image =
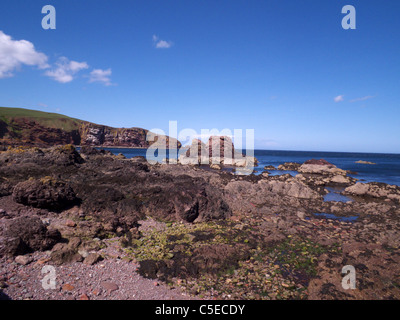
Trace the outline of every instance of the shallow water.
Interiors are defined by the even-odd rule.
[[[343,191],[343,188],[337,188],[327,187],[326,189],[330,192],[324,196],[324,201],[327,202],[332,201],[343,202],[354,201],[348,197],[341,194],[339,193]]]
[[[339,220],[337,221],[348,222],[355,222],[358,218],[358,216],[343,217],[337,216],[333,214],[323,213],[313,213],[314,216],[319,217],[326,219]]]

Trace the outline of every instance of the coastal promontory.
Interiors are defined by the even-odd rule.
[[[20,108],[8,108],[0,107],[0,144],[4,145],[13,146],[23,145],[27,146],[50,147],[50,146],[67,144],[93,146],[116,147],[147,148],[152,144],[152,141],[147,141],[146,137],[149,131],[145,129],[136,127],[128,128],[115,128],[69,117],[61,114],[38,111]],[[160,139],[166,139],[167,147],[172,138],[164,136]],[[174,143],[176,143],[178,148],[182,145],[174,139]]]

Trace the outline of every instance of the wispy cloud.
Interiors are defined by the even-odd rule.
[[[94,70],[90,72],[89,81],[89,83],[95,82],[99,82],[105,85],[105,86],[109,86],[112,85],[110,77],[112,73],[112,70],[110,69],[105,70],[99,69],[94,69]]]
[[[12,77],[14,75],[14,71],[21,68],[22,64],[23,65],[35,66],[41,69],[44,69],[50,67],[47,63],[48,57],[44,54],[40,52],[36,51],[35,47],[31,42],[24,40],[13,40],[11,36],[7,35],[2,31],[0,29],[0,78]]]
[[[159,39],[159,37],[155,35],[152,36],[154,46],[158,49],[165,49],[169,48],[174,44],[170,41],[168,41]]]
[[[61,57],[56,64],[56,68],[45,72],[45,76],[46,75],[61,83],[66,83],[71,82],[76,74],[80,71],[84,69],[88,69],[89,67],[87,63],[85,62],[70,61],[67,57]]]
[[[342,95],[338,95],[340,96],[336,96],[334,99],[334,100],[336,103],[344,101],[344,96]]]
[[[362,97],[351,100],[349,101],[352,102],[365,101],[371,99],[375,97],[376,96],[365,96],[363,97]]]

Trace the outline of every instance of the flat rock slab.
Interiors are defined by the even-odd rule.
[[[118,290],[119,288],[117,284],[110,282],[102,282],[101,285],[104,289],[111,291],[110,292]]]

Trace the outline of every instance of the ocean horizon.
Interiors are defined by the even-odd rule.
[[[327,151],[302,151],[280,150],[274,150],[254,149],[254,155],[259,161],[258,165],[254,168],[255,174],[259,174],[263,172],[265,166],[271,165],[277,168],[281,164],[288,162],[292,162],[303,163],[308,160],[313,159],[324,159],[342,169],[354,172],[351,176],[364,183],[371,182],[380,182],[400,186],[400,154],[390,153],[343,152]],[[121,153],[128,158],[139,156],[146,156],[146,148],[123,148],[99,147],[99,148],[108,150],[115,154]],[[288,173],[294,175],[298,172],[288,171],[270,170],[271,174],[275,175]],[[367,164],[355,163],[360,160],[370,162],[375,164]]]

